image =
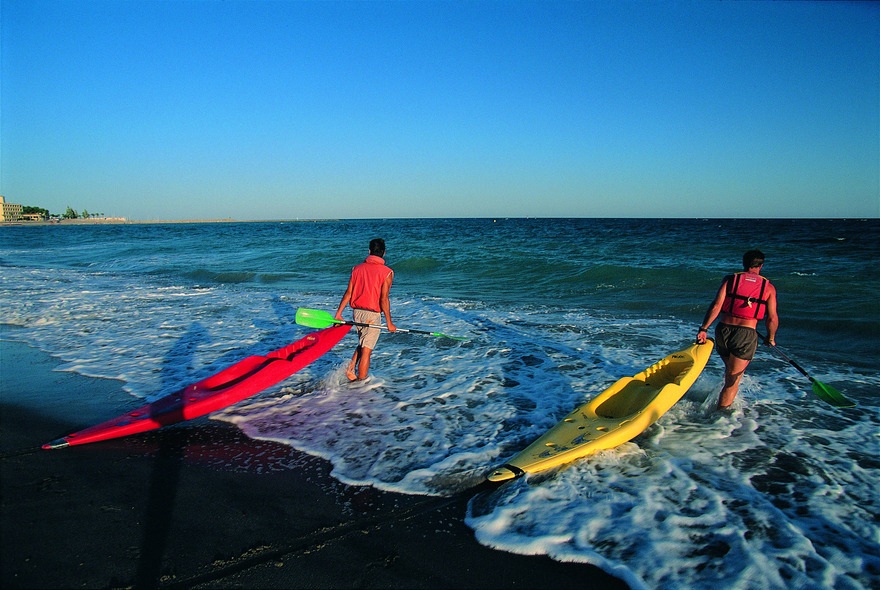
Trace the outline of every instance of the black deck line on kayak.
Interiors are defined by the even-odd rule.
[[[251,377],[261,371],[274,361],[285,360],[280,358],[267,358],[261,365],[244,374],[234,378],[228,381],[209,388],[204,388],[203,391],[216,391],[228,388],[241,382]]]
[[[291,362],[296,356],[314,346],[318,343],[317,339],[315,342],[297,350],[291,353],[286,358],[278,357],[267,357],[265,361],[258,366],[247,373],[234,378],[226,382],[203,390],[207,391],[216,391],[227,388],[240,383],[258,373],[272,363],[278,361],[284,361]]]
[[[513,465],[507,463],[498,467],[498,469],[505,468],[509,470],[514,473],[515,479],[525,475],[525,471]]]

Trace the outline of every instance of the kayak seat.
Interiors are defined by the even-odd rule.
[[[644,409],[654,398],[660,389],[639,379],[629,379],[627,383],[615,394],[596,407],[596,415],[602,418],[613,419],[619,419],[636,414]]]

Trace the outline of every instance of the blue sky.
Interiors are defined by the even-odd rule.
[[[248,219],[432,217],[876,217],[880,215],[880,5],[868,3],[632,2],[503,2],[83,1],[1,0],[2,88],[0,99],[0,191],[9,201],[62,212],[68,207],[142,220],[223,218]]]

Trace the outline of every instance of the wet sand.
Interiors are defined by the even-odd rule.
[[[452,498],[401,495],[342,484],[331,477],[329,464],[283,445],[247,439],[236,427],[202,418],[151,433],[59,450],[42,450],[39,445],[141,405],[115,381],[55,371],[59,361],[26,345],[0,340],[0,494],[0,584],[4,588],[598,588],[627,588],[622,582],[589,565],[556,562],[543,556],[519,556],[480,545],[464,522],[468,494]]]

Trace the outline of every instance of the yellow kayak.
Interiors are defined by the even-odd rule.
[[[504,465],[498,467],[486,477],[489,481],[498,482],[556,467],[597,451],[616,447],[640,434],[670,409],[688,390],[700,375],[710,357],[714,343],[710,339],[704,344],[694,344],[661,360],[634,376],[621,379],[595,398],[574,410],[555,426]]]

